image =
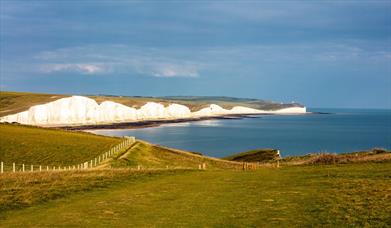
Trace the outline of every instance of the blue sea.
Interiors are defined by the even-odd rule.
[[[168,124],[157,127],[128,130],[96,130],[94,133],[113,136],[133,136],[153,143],[175,148],[202,153],[209,156],[222,157],[236,153],[258,148],[275,148],[281,151],[282,156],[301,155],[316,152],[328,152],[339,153],[365,150],[377,147],[391,149],[391,110],[369,110],[347,109],[309,109],[313,112],[326,112],[332,114],[284,115],[270,115],[234,120],[210,120],[186,123]]]

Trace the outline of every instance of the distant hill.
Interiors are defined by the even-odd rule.
[[[100,95],[85,95],[95,100],[99,103],[108,100],[122,104],[134,108],[139,108],[148,102],[158,102],[167,105],[171,103],[176,103],[184,105],[190,108],[193,112],[209,106],[211,104],[216,104],[226,109],[230,109],[235,106],[242,106],[264,110],[274,110],[291,107],[303,107],[303,105],[296,103],[292,103],[286,104],[263,100],[259,99],[239,98],[215,96],[174,96],[154,97],[132,96]],[[18,92],[0,91],[0,116],[4,116],[17,113],[26,110],[30,107],[35,105],[47,103],[58,99],[71,96],[72,95],[56,94],[44,94],[40,93]]]

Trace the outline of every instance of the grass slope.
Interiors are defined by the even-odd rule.
[[[132,179],[114,183],[105,189],[74,194],[69,197],[43,204],[38,203],[29,208],[15,211],[2,211],[2,227],[19,227],[24,226],[47,227],[55,226],[78,227],[186,227],[261,227],[324,226],[329,227],[366,226],[391,227],[391,202],[390,197],[391,175],[391,162],[384,163],[360,163],[324,166],[291,166],[278,169],[265,168],[255,171],[209,171],[189,172],[176,175],[163,175],[159,177],[136,182]],[[38,184],[32,181],[32,185]]]
[[[242,164],[234,162],[231,162],[215,158],[207,157],[197,154],[180,150],[154,145],[144,141],[138,140],[129,150],[113,159],[112,163],[112,167],[136,167],[139,165],[145,168],[166,168],[167,166],[170,168],[198,168],[199,164],[206,163],[207,169],[238,169],[242,168]]]
[[[46,94],[33,93],[21,92],[12,92],[0,91],[0,116],[4,116],[24,111],[28,110],[32,106],[47,103],[67,96],[62,95]]]
[[[99,136],[87,133],[71,132],[60,130],[42,128],[7,124],[0,124],[0,160],[10,165],[13,162],[20,164],[47,165],[71,165],[91,159],[109,149],[120,142],[121,138]]]
[[[236,154],[223,158],[223,159],[231,161],[248,162],[268,162],[273,161],[280,158],[279,157],[278,150],[272,149],[255,149],[257,150],[253,150]]]

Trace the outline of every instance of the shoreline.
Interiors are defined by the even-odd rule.
[[[82,125],[66,126],[46,126],[49,128],[54,128],[73,131],[103,130],[109,130],[132,129],[138,129],[143,128],[158,127],[165,124],[193,122],[208,120],[237,120],[249,118],[262,118],[262,116],[279,115],[302,115],[325,114],[330,114],[332,113],[314,112],[307,112],[309,113],[297,114],[233,114],[217,116],[213,116],[193,118],[169,119],[153,120],[149,120],[133,122],[123,122],[117,123],[97,124]]]

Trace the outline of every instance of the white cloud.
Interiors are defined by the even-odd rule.
[[[204,64],[200,62],[196,61],[185,60],[185,58],[180,58],[171,50],[148,48],[131,47],[122,45],[110,45],[97,48],[95,46],[75,47],[42,52],[34,57],[40,62],[44,62],[39,69],[44,72],[48,73],[52,73],[64,71],[69,71],[87,74],[97,74],[110,72],[124,74],[132,73],[155,77],[171,78],[176,77],[186,77],[191,78],[198,77]]]
[[[66,71],[73,72],[77,72],[85,74],[97,74],[107,72],[107,70],[103,67],[99,65],[89,64],[58,64],[54,63],[52,64],[45,64],[40,66],[41,71],[46,72],[44,73],[63,72],[68,72]]]
[[[161,65],[155,67],[155,69],[152,69],[152,75],[156,77],[198,77],[199,75],[197,68],[194,66],[183,66],[168,64],[159,64]]]

